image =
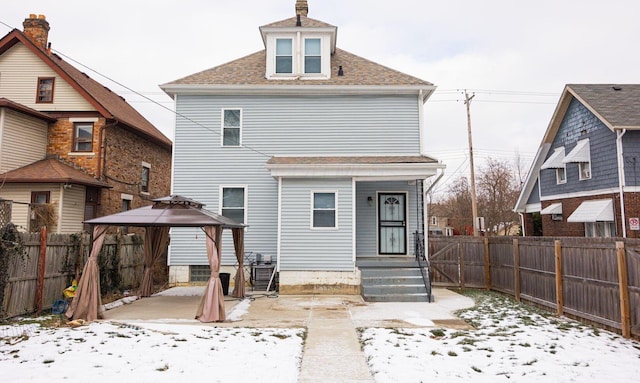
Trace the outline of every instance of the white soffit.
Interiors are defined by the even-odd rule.
[[[597,222],[606,221],[610,222],[614,221],[613,204],[612,199],[605,199],[601,200],[591,200],[582,202],[578,208],[568,217],[567,222]]]
[[[562,214],[562,203],[553,203],[540,211],[540,214]]]
[[[560,168],[566,167],[563,161],[565,158],[565,147],[561,147],[555,149],[553,154],[541,165],[541,169]]]
[[[590,162],[590,148],[589,139],[587,138],[578,142],[571,152],[564,158],[563,163],[578,162]]]

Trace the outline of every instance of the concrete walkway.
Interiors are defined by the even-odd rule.
[[[298,382],[303,383],[326,382],[373,382],[357,333],[357,328],[383,327],[387,328],[430,327],[468,328],[467,324],[453,315],[452,311],[473,306],[473,300],[445,289],[434,289],[436,303],[401,303],[397,302],[367,303],[359,296],[334,296],[330,295],[280,296],[250,295],[251,301],[247,312],[242,312],[239,320],[205,324],[194,319],[200,299],[197,288],[189,287],[191,296],[179,296],[181,287],[162,293],[166,295],[146,298],[105,312],[105,320],[120,321],[160,321],[164,323],[193,324],[226,327],[262,328],[269,327],[294,328],[306,328],[307,332]],[[225,302],[228,316],[233,315],[239,301],[228,298]]]

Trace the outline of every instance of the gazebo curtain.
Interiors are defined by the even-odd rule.
[[[207,237],[206,245],[211,273],[206,288],[195,318],[203,322],[215,322],[224,321],[226,318],[224,303],[224,298],[221,281],[219,276],[221,248],[222,227],[210,226],[203,227]]]
[[[144,273],[140,288],[140,297],[149,297],[153,292],[153,267],[156,262],[162,255],[166,249],[169,238],[169,227],[154,226],[150,226],[145,228],[144,251]]]
[[[71,320],[78,319],[83,319],[88,321],[92,321],[102,317],[101,308],[102,304],[100,292],[100,281],[98,259],[105,237],[108,226],[104,225],[98,225],[94,227],[93,236],[93,242],[91,252],[87,262],[84,267],[83,272],[76,290],[75,295],[70,306],[65,315]]]
[[[244,262],[244,228],[233,228],[232,231],[233,239],[234,243],[235,253],[239,266],[235,276],[234,283],[234,289],[231,295],[236,298],[245,298],[245,289]]]

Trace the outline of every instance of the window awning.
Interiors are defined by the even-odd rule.
[[[562,214],[562,203],[554,203],[541,210],[540,214]]]
[[[590,222],[607,221],[611,222],[614,221],[613,203],[611,199],[606,199],[602,200],[591,200],[582,202],[578,208],[568,217],[567,222]]]
[[[565,168],[563,161],[565,157],[565,147],[561,147],[555,149],[553,154],[541,165],[541,169],[560,168]]]
[[[578,142],[571,152],[564,158],[563,163],[578,162],[590,162],[590,149],[589,138],[578,141]]]

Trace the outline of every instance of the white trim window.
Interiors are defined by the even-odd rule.
[[[604,237],[608,238],[616,236],[616,230],[615,223],[610,221],[598,221],[596,222],[585,222],[585,237]]]
[[[150,163],[142,162],[141,184],[141,192],[147,194],[149,194],[149,190],[150,174],[151,167]]]
[[[220,204],[220,214],[239,223],[246,223],[247,211],[247,188],[243,186],[220,186],[220,193],[221,197]]]
[[[591,169],[590,162],[580,162],[578,163],[579,175],[579,180],[586,180],[591,179]]]
[[[311,204],[312,208],[311,221],[311,228],[316,229],[338,229],[337,218],[337,207],[338,193],[335,191],[313,191],[311,194]]]
[[[304,38],[304,74],[320,74],[322,71],[322,40],[319,38]]]
[[[293,39],[289,38],[276,38],[275,61],[275,74],[293,74]]]
[[[565,184],[567,180],[566,175],[566,167],[560,167],[556,168],[556,183],[559,184]]]
[[[237,108],[235,109],[222,109],[222,141],[221,145],[227,147],[236,147],[241,146],[242,138],[242,109]]]
[[[431,225],[434,226],[438,226],[438,217],[436,216],[432,216],[431,219]]]

